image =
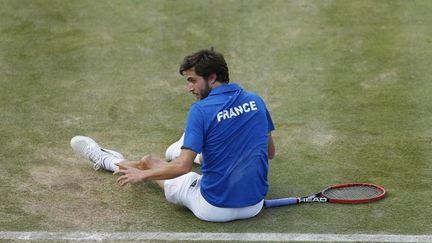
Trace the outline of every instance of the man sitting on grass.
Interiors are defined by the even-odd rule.
[[[188,84],[188,91],[195,95],[198,101],[191,105],[186,124],[184,135],[179,141],[168,148],[166,156],[170,162],[148,155],[137,161],[128,161],[118,152],[102,148],[91,138],[80,136],[73,137],[70,144],[74,150],[95,164],[95,168],[108,170],[119,176],[117,181],[120,186],[149,181],[154,181],[164,189],[165,196],[169,202],[186,206],[201,220],[216,222],[222,222],[253,217],[259,213],[263,206],[264,199],[268,190],[268,160],[274,157],[275,149],[271,133],[274,129],[273,122],[264,102],[258,95],[244,90],[238,84],[230,84],[228,67],[222,54],[211,50],[202,50],[185,57],[179,71],[186,79]],[[202,176],[191,171],[194,160],[201,163]]]

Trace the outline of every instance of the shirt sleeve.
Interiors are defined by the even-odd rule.
[[[204,118],[203,113],[198,106],[195,104],[191,106],[187,119],[185,130],[185,136],[183,145],[181,149],[189,149],[197,153],[201,153],[204,145]]]
[[[266,114],[268,122],[268,133],[273,132],[271,131],[275,130],[275,126],[274,125],[270,114],[268,110],[266,108]]]

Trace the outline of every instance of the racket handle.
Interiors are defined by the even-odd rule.
[[[299,203],[299,198],[295,197],[291,197],[289,198],[273,199],[269,200],[265,200],[264,203],[264,207],[267,208],[283,206],[290,205],[294,205]]]

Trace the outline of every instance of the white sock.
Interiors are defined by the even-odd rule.
[[[117,164],[127,160],[124,159],[116,158],[114,156],[111,158],[107,159],[106,163],[105,161],[106,169],[108,171],[114,172],[118,170],[118,168]]]

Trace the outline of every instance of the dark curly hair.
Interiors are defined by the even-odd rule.
[[[200,76],[207,80],[211,74],[216,74],[216,81],[227,83],[229,83],[229,72],[228,67],[223,55],[215,51],[211,48],[212,49],[204,49],[192,54],[185,57],[179,69],[179,74],[183,75],[185,71],[195,67],[195,73]]]

